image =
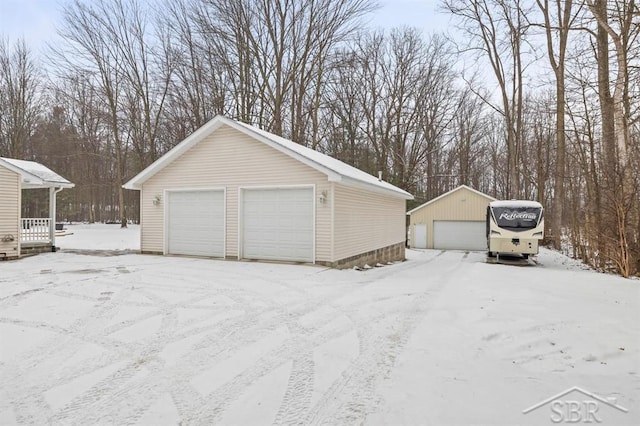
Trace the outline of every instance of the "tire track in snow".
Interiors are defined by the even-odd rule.
[[[296,424],[309,408],[311,401],[313,391],[314,379],[314,369],[313,352],[308,350],[293,358],[292,368],[285,393],[275,418],[273,424],[278,425],[287,425]]]
[[[376,389],[378,382],[387,376],[395,363],[397,357],[405,346],[413,331],[435,302],[436,296],[459,269],[459,262],[452,265],[449,260],[440,262],[446,269],[440,274],[434,277],[437,284],[428,288],[413,300],[408,314],[404,315],[398,313],[399,319],[392,319],[390,323],[400,323],[399,330],[390,336],[376,334],[375,330],[380,328],[380,324],[372,323],[369,315],[361,315],[356,311],[345,310],[344,314],[351,317],[357,328],[360,345],[359,355],[323,395],[319,401],[302,423],[307,424],[324,424],[333,425],[360,424],[364,422],[367,415],[373,411],[378,404]],[[442,253],[429,260],[428,264],[441,255]],[[425,266],[424,261],[417,266]]]
[[[146,377],[133,379],[140,369],[138,363],[134,362],[129,364],[112,376],[97,385],[84,397],[76,401],[66,410],[61,414],[61,418],[68,417],[74,418],[77,423],[88,424],[93,423],[108,415],[117,423],[130,423],[143,414],[145,410],[155,400],[154,395],[166,392],[166,386],[161,386],[164,376],[158,379],[149,373]],[[147,369],[151,368],[153,373],[163,371],[158,367],[165,364],[157,360],[157,355],[167,342],[173,340],[168,333],[160,331],[156,342],[146,344],[153,347],[141,355],[146,359],[153,359],[158,368],[153,368],[147,365]],[[227,334],[237,329],[241,330],[248,326],[246,316],[243,323],[238,323],[237,319],[231,319],[217,329],[218,334]],[[188,360],[177,371],[173,370],[172,374],[181,377],[187,377],[194,374],[192,360]],[[168,310],[182,307],[186,308],[191,303],[200,301],[203,297],[196,297],[187,301],[168,306],[164,311],[155,311],[155,315],[166,314]],[[210,361],[211,356],[206,345],[200,352],[200,362],[195,361],[195,366],[204,365]],[[182,392],[176,390],[172,395],[184,411],[185,399],[180,397],[180,393],[194,394],[187,389]],[[145,390],[143,399],[132,406],[131,399],[140,394],[141,390]],[[145,296],[152,298],[157,303],[164,303],[162,299],[150,293]],[[93,397],[96,392],[106,396],[101,400],[96,402]],[[249,318],[253,324],[259,324],[256,316]],[[123,407],[116,413],[112,413],[114,406]],[[93,407],[90,411],[83,408],[89,404]],[[202,399],[194,399],[202,404]],[[184,387],[185,381],[181,381]]]
[[[303,376],[312,377],[314,373],[310,350],[347,333],[353,329],[351,325],[341,325],[313,336],[311,331],[318,330],[326,325],[327,320],[323,319],[314,324],[306,335],[288,339],[279,347],[267,353],[245,370],[207,396],[207,402],[205,406],[201,406],[188,421],[197,424],[215,424],[223,414],[228,405],[239,397],[257,381],[290,360],[299,360],[299,366],[297,371],[292,369],[288,384],[301,390],[299,394],[295,393],[293,389],[285,391],[285,398],[289,395],[288,405],[282,404],[275,419],[300,419],[308,409],[312,391],[312,386],[301,385]],[[304,357],[308,357],[306,362]]]
[[[343,297],[344,293],[330,295],[323,300],[306,297],[299,304],[295,304],[287,310],[278,306],[279,312],[275,312],[273,308],[260,309],[242,317],[240,321],[232,319],[222,326],[216,328],[216,333],[201,342],[195,349],[195,353],[180,364],[180,371],[172,370],[169,376],[189,378],[195,376],[200,371],[235,350],[239,350],[263,337],[265,332],[272,331],[294,318],[297,320],[318,304],[322,307],[325,302]],[[172,383],[179,388],[173,390],[172,396],[183,419],[214,418],[221,412],[219,408],[212,417],[202,411],[204,404],[201,397],[195,398],[196,393],[189,384],[189,380],[185,379]],[[267,367],[248,375],[252,377],[249,381],[239,381],[234,388],[223,393],[225,397],[216,405],[220,408],[225,406],[239,395],[255,381],[291,358],[297,359],[298,355],[290,355],[286,349],[274,355]],[[163,386],[158,385],[158,380],[152,379],[128,387],[122,395],[141,393],[148,396],[149,404],[165,390]],[[309,333],[325,325],[330,318],[319,318],[316,324],[310,327]],[[343,330],[325,337],[323,342],[344,334],[347,330]],[[263,321],[263,315],[278,313],[267,322]],[[109,408],[120,401],[110,400],[103,403]],[[132,417],[123,415],[117,418],[129,423]],[[311,387],[307,387],[306,405],[310,399]],[[301,352],[308,351],[307,344],[303,342]],[[306,376],[312,376],[314,371],[309,371]],[[211,397],[205,399],[210,402]],[[351,291],[357,291],[356,287]]]
[[[312,344],[303,341],[299,349],[291,349],[287,345],[264,359],[251,369],[241,374],[233,381],[206,398],[206,403],[202,405],[202,398],[193,398],[197,393],[191,388],[188,380],[182,380],[182,390],[172,392],[174,401],[182,401],[177,403],[181,416],[187,424],[206,424],[218,418],[224,412],[224,408],[259,379],[281,365],[289,359],[300,359],[311,356],[314,347],[345,334],[354,328],[350,327],[333,332]],[[312,390],[313,365],[308,363],[297,363],[291,374],[285,398],[290,398],[279,410],[277,420],[303,418],[309,407]],[[292,316],[297,320],[315,307],[328,305],[332,302],[359,290],[361,285],[351,286],[350,291],[331,294],[320,301],[308,296],[303,303],[291,306],[280,315],[272,318],[269,324],[262,323],[263,328],[257,328],[255,333],[246,333],[239,339],[234,336],[226,336],[235,343],[235,348],[227,349],[228,353],[254,342],[263,335],[265,330],[272,331],[284,322],[291,325]],[[314,332],[334,317],[319,318],[310,328],[309,332]],[[247,330],[247,323],[231,322],[234,330]],[[211,351],[206,353],[206,360],[210,362],[215,354]],[[200,363],[191,359],[184,363],[197,367]],[[303,382],[305,391],[301,394],[295,390],[300,389]],[[268,280],[272,283],[283,284],[277,280]],[[189,372],[181,372],[181,376],[189,376]],[[185,402],[197,400],[196,404]],[[212,336],[218,342],[224,341]],[[200,346],[208,346],[204,342]],[[251,297],[255,297],[252,291]],[[270,311],[265,309],[263,313]],[[270,324],[270,327],[263,327]]]
[[[158,356],[167,341],[170,341],[177,327],[177,309],[201,300],[202,296],[195,296],[181,303],[171,303],[149,291],[138,288],[136,290],[160,307],[146,314],[128,321],[121,322],[114,327],[105,327],[102,334],[110,334],[156,316],[161,316],[161,323],[158,331],[153,337],[128,346],[133,350],[129,355],[127,364],[109,377],[93,386],[90,391],[73,400],[53,420],[74,418],[76,422],[83,424],[90,424],[98,422],[107,416],[115,424],[130,423],[134,419],[143,415],[145,411],[154,401],[145,394],[140,395],[129,391],[139,387],[138,382],[162,371],[166,364]],[[118,413],[113,413],[113,406],[119,406]],[[96,400],[95,395],[101,395],[100,401]],[[86,410],[87,406],[91,406],[92,410]]]
[[[217,390],[203,398],[193,389],[189,381],[208,366],[224,360],[229,353],[233,353],[259,340],[268,332],[273,332],[293,316],[284,311],[273,317],[267,323],[259,320],[261,315],[251,317],[253,329],[246,324],[231,323],[233,330],[233,334],[227,335],[225,339],[214,339],[216,346],[201,345],[200,351],[180,364],[181,372],[173,371],[168,375],[175,377],[179,376],[185,378],[176,383],[180,389],[174,389],[172,395],[186,424],[207,424],[221,414],[226,406],[245,391],[254,382],[289,360],[298,356],[292,355],[290,346],[286,345],[267,355],[266,360],[238,376],[222,390]],[[326,324],[327,319],[321,318],[311,327],[309,333]],[[298,317],[307,313],[309,309],[305,306],[299,308]],[[146,384],[144,392],[149,392],[154,385]],[[300,341],[299,345],[306,350],[307,343]],[[272,313],[268,310],[262,310],[261,313]],[[225,330],[218,330],[218,332],[224,334]],[[199,398],[194,399],[195,394]],[[335,337],[331,335],[328,339]]]
[[[60,370],[56,380],[51,381],[45,385],[40,385],[40,394],[127,358],[136,350],[136,344],[129,344],[109,338],[107,334],[113,332],[106,325],[114,318],[114,313],[120,306],[129,305],[123,301],[130,293],[130,289],[124,288],[108,300],[98,300],[73,293],[53,290],[52,294],[62,297],[93,301],[97,303],[96,308],[83,317],[79,318],[67,329],[57,329],[52,326],[45,327],[67,335],[63,340],[59,335],[52,338],[26,352],[22,356],[31,362],[24,368],[17,368],[9,374],[3,374],[6,382],[16,391],[12,393],[14,404],[20,404],[20,399],[25,400],[27,395],[38,393],[37,386],[30,385],[30,381],[39,381],[39,377],[32,377],[28,374],[35,367],[43,369],[50,363],[52,368]],[[113,353],[84,361],[79,365],[72,365],[61,368],[53,361],[70,359],[78,350],[80,346],[86,343],[92,343]],[[95,284],[100,285],[104,276]],[[42,328],[41,324],[24,324],[38,326]],[[94,330],[102,330],[97,335]],[[130,326],[126,322],[123,327]],[[103,332],[107,329],[108,333]]]
[[[70,356],[85,342],[94,343],[106,351],[106,355],[93,357],[76,368],[64,368],[62,377],[34,386],[24,386],[12,401],[12,407],[22,399],[26,406],[15,410],[25,418],[64,423],[82,424],[103,423],[126,424],[135,423],[162,394],[169,392],[185,424],[208,424],[219,420],[227,407],[260,379],[290,360],[294,360],[281,405],[277,409],[276,424],[299,423],[301,419],[329,418],[328,413],[319,406],[310,407],[314,379],[313,350],[321,345],[354,330],[360,335],[361,355],[381,350],[390,351],[387,336],[380,336],[376,327],[381,324],[386,330],[403,309],[386,309],[374,314],[358,314],[357,301],[348,305],[337,302],[379,281],[424,265],[423,260],[396,265],[391,268],[362,273],[362,282],[347,281],[342,289],[332,289],[323,293],[324,282],[297,287],[292,280],[281,280],[273,276],[252,278],[282,288],[270,294],[232,285],[235,277],[244,276],[244,272],[229,274],[221,284],[203,283],[200,277],[187,280],[183,288],[177,291],[174,284],[156,284],[147,272],[142,281],[136,273],[127,274],[127,284],[122,282],[121,272],[116,271],[109,285],[113,289],[113,282],[121,283],[122,288],[70,327],[68,341],[55,343],[54,339],[39,347],[48,353],[37,354],[37,348],[27,353],[29,361],[45,361],[49,353],[59,358]],[[200,395],[190,381],[200,373],[285,324],[292,335],[278,347],[266,353],[253,365],[208,395]],[[125,365],[107,378],[96,383],[56,413],[45,411],[34,413],[34,407],[44,403],[42,396],[46,391],[103,367],[125,361]],[[178,323],[177,310],[181,308],[205,310],[212,314],[233,310],[235,306],[211,307],[196,306],[198,301],[218,296],[228,297],[245,313],[236,317],[224,319],[211,325],[198,319]],[[133,326],[156,315],[161,315],[160,327],[152,339],[128,343],[118,341],[108,334]],[[160,355],[166,344],[201,335],[201,339],[173,365],[168,365]],[[149,303],[129,301],[130,295],[155,291],[194,292],[193,298],[176,303],[152,295]],[[149,313],[113,325],[112,321],[122,306],[155,307]],[[336,310],[350,318],[352,322],[323,329],[335,317]],[[332,308],[315,317],[303,327],[299,325],[303,316],[326,307]],[[355,372],[357,358],[346,371],[355,380],[365,376],[366,371]],[[362,406],[356,407],[355,414],[368,411],[372,403],[365,400]],[[362,390],[364,396],[375,391],[375,381],[370,384],[371,391]],[[342,388],[354,396],[352,386],[347,383]],[[19,364],[21,372],[28,372],[28,365]],[[28,391],[41,396],[28,399]],[[10,382],[19,386],[17,374]],[[369,355],[376,363],[381,355]],[[383,303],[386,298],[382,297],[373,301]],[[340,414],[337,419],[350,418]],[[90,285],[100,285],[100,279]],[[251,304],[258,299],[260,306]]]
[[[304,327],[307,331],[302,335],[294,335],[280,347],[270,352],[258,360],[249,368],[207,396],[207,406],[201,406],[193,416],[187,418],[186,423],[207,425],[217,423],[230,403],[236,399],[258,380],[276,369],[289,360],[300,360],[297,369],[293,368],[289,379],[288,386],[283,399],[288,399],[281,403],[274,423],[291,424],[305,423],[302,419],[306,418],[309,411],[313,388],[313,377],[315,373],[312,361],[313,350],[318,347],[334,339],[342,336],[354,330],[353,324],[340,324],[319,333],[336,315],[330,311],[327,315],[318,317],[313,323]],[[369,319],[375,322],[384,318],[389,313],[381,311],[374,315],[370,315]],[[334,295],[333,299],[339,299],[344,295]],[[305,378],[309,378],[309,383],[304,383]],[[309,361],[304,362],[306,356]]]
[[[49,364],[53,370],[58,366],[54,362],[71,358],[78,350],[83,341],[84,330],[91,329],[94,323],[106,316],[117,307],[117,298],[108,303],[102,304],[97,312],[92,310],[86,315],[74,321],[66,331],[66,336],[62,338],[59,334],[28,350],[21,354],[21,358],[28,361],[17,365],[13,365],[11,370],[2,369],[3,385],[13,390],[9,396],[19,421],[23,418],[40,419],[25,423],[38,424],[48,423],[52,413],[43,396],[46,391],[95,370],[95,366],[90,363],[84,364],[67,376],[53,376],[51,381],[43,383],[40,377],[32,373],[32,371],[45,370]]]

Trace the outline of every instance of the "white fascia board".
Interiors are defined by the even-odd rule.
[[[29,182],[23,180],[22,189],[32,189],[51,188],[55,188],[66,189],[75,187],[75,184],[68,182],[63,182],[47,181],[40,179],[37,182],[30,178]]]
[[[48,187],[64,189],[67,189],[75,187],[75,184],[68,182],[46,182],[46,186]]]

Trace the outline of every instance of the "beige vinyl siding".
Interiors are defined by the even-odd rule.
[[[334,191],[334,261],[392,245],[405,241],[406,235],[406,203],[405,199],[380,194],[360,188],[351,187],[335,183]]]
[[[20,180],[21,178],[19,174],[0,165],[0,253],[5,253],[7,257],[16,257],[20,255],[19,250],[20,228],[19,230],[20,202],[21,187]],[[14,237],[13,241],[2,241],[3,238],[10,235]]]
[[[484,221],[486,217],[486,209],[491,199],[478,193],[464,188],[462,188],[417,210],[410,215],[410,221],[409,234],[410,246],[413,246],[413,233],[415,224],[426,224],[427,232],[427,248],[433,248],[433,220],[460,221]]]
[[[323,191],[329,192],[330,186],[326,175],[228,126],[222,126],[182,155],[143,184],[141,192],[141,214],[144,219],[141,234],[141,247],[143,251],[154,252],[164,252],[164,215],[165,189],[226,188],[226,257],[238,257],[238,205],[239,187],[266,186],[315,185],[317,196]],[[330,208],[316,201],[316,261],[330,261],[331,247]],[[162,199],[158,206],[153,205],[153,199],[157,194]]]

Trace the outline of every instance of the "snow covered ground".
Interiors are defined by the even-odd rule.
[[[122,251],[131,250],[138,251],[140,248],[140,229],[139,225],[128,225],[128,228],[121,228],[119,224],[64,224],[64,236],[56,238],[56,245],[63,250],[105,250]]]
[[[640,282],[592,272],[556,253],[542,250],[537,268],[485,264],[484,253],[407,251],[408,261],[367,271],[333,270],[319,267],[130,254],[127,249],[138,250],[139,227],[121,229],[116,225],[68,225],[69,235],[56,239],[61,251],[0,264],[0,424],[138,424],[142,425],[279,424],[457,425],[472,424],[550,424],[555,413],[549,404],[523,415],[523,410],[575,386],[605,398],[613,398],[627,413],[599,400],[595,416],[605,424],[640,424]],[[576,390],[563,398],[565,402],[589,399]]]

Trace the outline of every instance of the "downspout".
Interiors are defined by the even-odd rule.
[[[329,202],[331,211],[330,212],[330,260],[332,266],[336,260],[335,257],[335,196],[335,183],[332,180],[330,190],[330,198]]]
[[[55,236],[56,214],[56,194],[60,192],[65,188],[61,187],[56,189],[55,187],[50,187],[50,203],[49,207],[50,223],[50,238],[52,247],[52,251],[56,251],[55,244]]]
[[[21,253],[22,247],[21,248],[22,240],[22,180],[19,176],[18,181],[18,193],[17,191],[18,199],[17,213],[18,217],[17,240],[17,253],[18,257],[21,257]]]

